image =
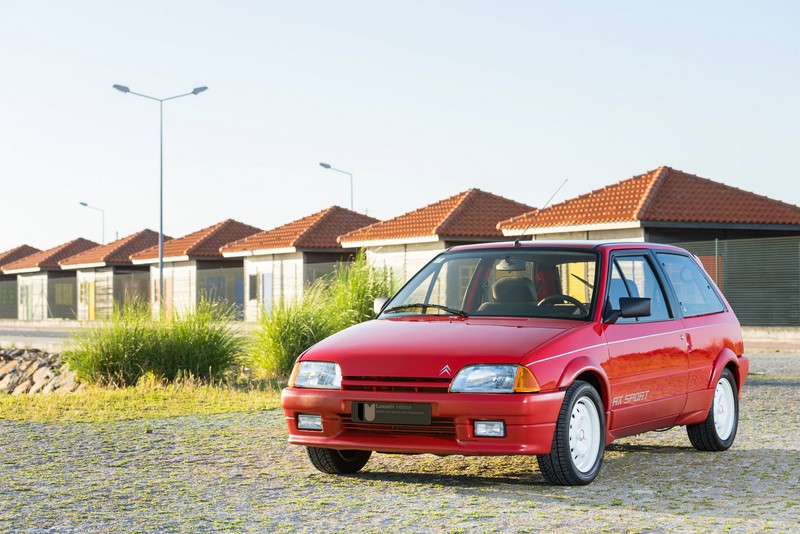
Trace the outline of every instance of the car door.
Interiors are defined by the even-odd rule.
[[[666,297],[663,283],[654,267],[652,256],[646,251],[632,252],[627,251],[610,256],[605,312],[619,309],[619,297],[645,297],[651,299],[651,313],[649,317],[631,318],[620,318],[612,324],[603,323],[610,359],[609,375],[611,390],[610,409],[611,415],[609,427],[614,435],[618,437],[670,425],[682,411],[686,400],[688,364],[688,354],[683,325],[677,314],[673,312]]]

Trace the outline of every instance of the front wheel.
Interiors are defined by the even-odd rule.
[[[567,389],[557,422],[550,454],[537,456],[538,464],[543,475],[548,482],[559,485],[586,485],[593,481],[599,472],[603,459],[606,433],[604,412],[600,395],[588,382],[576,381]]]
[[[692,444],[696,449],[704,451],[723,451],[728,449],[733,443],[737,432],[739,411],[737,388],[734,376],[730,369],[724,369],[716,386],[712,405],[704,422],[693,425],[687,425],[687,433]]]
[[[364,467],[370,458],[372,451],[346,450],[341,450],[313,447],[307,447],[307,454],[312,464],[320,471],[327,474],[351,474],[357,472]]]

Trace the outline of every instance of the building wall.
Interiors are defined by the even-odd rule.
[[[5,319],[17,319],[18,310],[19,304],[18,300],[17,275],[0,275],[0,318]]]
[[[400,245],[393,245],[377,247],[366,247],[366,253],[367,261],[376,267],[388,269],[396,282],[404,283],[435,256],[447,247],[443,241],[436,242]]]
[[[18,313],[17,317],[21,320],[43,320],[48,317],[47,308],[48,299],[47,290],[47,273],[31,273],[29,274],[20,274],[17,279],[18,285]]]
[[[245,285],[244,289],[245,303],[245,321],[256,321],[262,312],[271,309],[273,303],[283,300],[292,301],[302,296],[304,281],[304,267],[303,252],[294,253],[246,257],[244,261],[244,269]]]
[[[541,234],[533,236],[535,240],[579,240],[602,241],[620,241],[645,242],[645,234],[643,228],[624,228],[622,229],[594,230],[587,231],[569,232],[546,234]],[[523,240],[528,238],[523,236]]]
[[[77,270],[77,286],[78,290],[77,311],[78,320],[84,321],[109,318],[114,310],[113,277],[114,269],[110,267]]]
[[[195,311],[197,299],[196,261],[176,262],[164,263],[163,275],[164,279],[164,306],[167,314],[177,313],[181,315]],[[159,287],[159,272],[158,263],[150,266],[151,290],[151,298],[154,314],[158,314],[161,310],[158,301]]]

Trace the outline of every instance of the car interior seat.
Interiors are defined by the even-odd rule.
[[[535,286],[532,280],[526,277],[504,277],[495,281],[491,290],[494,301],[484,302],[479,308],[477,313],[497,315],[529,315],[536,307],[537,295]]]

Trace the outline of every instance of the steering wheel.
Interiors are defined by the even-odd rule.
[[[552,303],[562,302],[566,302],[575,305],[584,315],[588,315],[588,310],[585,305],[575,298],[571,296],[563,294],[552,294],[540,300],[536,305],[540,306]]]

